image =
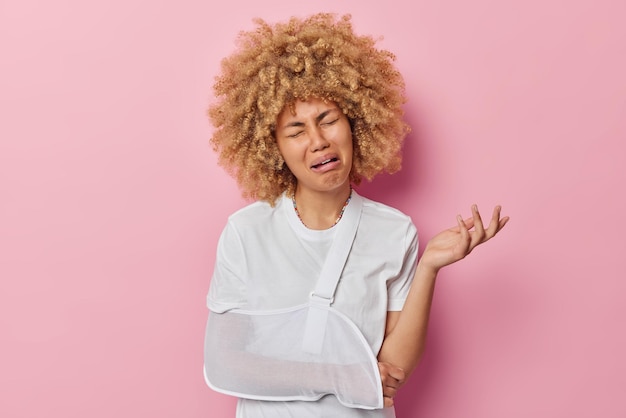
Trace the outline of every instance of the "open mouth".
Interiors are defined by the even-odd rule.
[[[312,168],[314,169],[319,168],[329,163],[333,162],[338,161],[338,158],[330,158],[326,160],[325,160],[318,164],[313,165]]]

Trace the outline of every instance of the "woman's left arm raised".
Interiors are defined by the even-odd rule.
[[[418,263],[411,287],[402,311],[388,313],[386,332],[378,357],[386,405],[392,405],[397,389],[403,384],[419,362],[424,349],[427,328],[437,274],[441,268],[464,258],[477,246],[494,237],[508,222],[509,217],[501,217],[501,206],[496,206],[489,224],[485,229],[476,205],[472,205],[472,216],[464,220],[458,214],[456,226],[443,231],[432,238],[428,243]]]

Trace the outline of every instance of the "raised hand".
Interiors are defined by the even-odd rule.
[[[500,218],[501,212],[501,206],[495,206],[492,217],[487,228],[485,230],[482,220],[478,211],[477,205],[472,205],[472,216],[464,221],[460,215],[457,216],[457,226],[445,230],[435,236],[429,241],[423,254],[420,263],[436,271],[445,266],[451,264],[464,258],[477,246],[487,241],[496,235],[505,225],[508,221],[509,217]]]

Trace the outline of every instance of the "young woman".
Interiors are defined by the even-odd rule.
[[[476,205],[468,219],[457,218],[456,225],[431,239],[417,263],[417,232],[410,218],[397,210],[359,195],[353,187],[383,171],[393,173],[400,168],[402,142],[409,130],[401,117],[405,83],[394,67],[392,53],[376,49],[372,37],[354,35],[348,16],[338,18],[327,13],[274,25],[259,20],[256,30],[240,34],[238,50],[222,62],[222,71],[214,87],[218,101],[208,112],[216,130],[211,140],[223,166],[235,176],[245,196],[257,201],[231,215],[220,239],[208,297],[209,316],[205,350],[205,377],[212,388],[240,397],[236,417],[394,417],[393,398],[414,369],[422,354],[436,275],[441,268],[465,257],[478,245],[492,238],[508,221],[496,206],[488,226],[484,227]]]

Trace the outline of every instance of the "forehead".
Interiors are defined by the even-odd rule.
[[[334,109],[338,109],[337,105],[331,101],[326,101],[316,98],[312,98],[305,100],[298,100],[290,104],[286,105],[278,116],[277,123],[279,126],[290,121],[302,119],[315,118],[326,111]]]

